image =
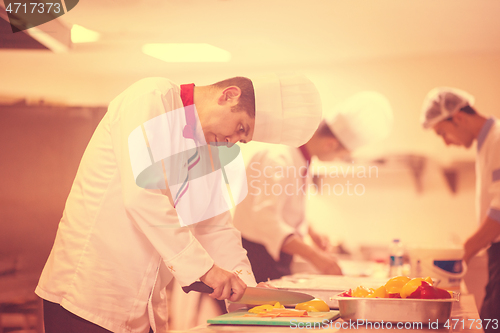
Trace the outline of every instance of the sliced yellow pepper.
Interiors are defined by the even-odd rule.
[[[373,289],[361,286],[359,286],[352,290],[352,297],[366,297],[374,292],[374,290]]]
[[[280,304],[280,302],[276,302],[274,306],[274,308],[283,308],[284,309],[285,308],[284,305]]]
[[[401,290],[404,285],[411,280],[409,277],[405,276],[397,276],[388,280],[386,284],[385,283],[386,292],[391,294],[395,294],[400,293]]]
[[[330,310],[329,306],[322,300],[317,298],[312,300],[305,302],[297,304],[295,308],[297,310],[304,310],[310,312],[329,312]]]
[[[270,311],[271,311],[276,308],[281,309],[279,308],[284,308],[282,309],[286,308],[278,302],[277,302],[273,305],[267,304],[256,306],[248,310],[249,313],[257,313],[255,314],[264,313]]]
[[[385,285],[382,286],[374,290],[374,292],[366,296],[368,298],[384,298],[388,297],[387,294],[386,290]]]
[[[265,305],[256,306],[248,310],[248,312],[252,313],[256,313],[257,314],[266,312],[271,310],[274,308],[273,306],[268,304],[263,304]]]

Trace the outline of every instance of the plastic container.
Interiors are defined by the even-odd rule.
[[[391,278],[397,276],[403,275],[403,260],[404,250],[402,242],[398,239],[393,239],[390,250],[389,267],[389,272],[388,277]]]
[[[467,269],[465,264],[462,260],[463,254],[463,248],[449,248],[427,247],[415,247],[409,249],[409,253],[411,269],[410,274],[411,277],[423,277],[430,276],[440,288],[459,290],[462,279],[466,273]]]

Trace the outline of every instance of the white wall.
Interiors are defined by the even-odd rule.
[[[460,246],[466,238],[475,228],[474,197],[474,179],[473,170],[464,170],[459,173],[457,194],[452,192],[446,182],[440,166],[434,160],[428,160],[421,180],[421,189],[418,190],[417,182],[410,168],[402,162],[390,161],[383,166],[374,163],[358,164],[336,164],[347,172],[346,178],[339,171],[338,178],[323,178],[323,195],[312,195],[308,203],[308,217],[314,225],[335,240],[342,241],[352,248],[359,245],[388,246],[393,238],[400,238],[406,246],[417,245],[444,246]],[[372,166],[371,175],[366,171],[366,179],[359,170]],[[334,170],[333,165],[329,165],[327,170]],[[353,167],[355,171],[353,178],[351,171]]]
[[[393,105],[395,124],[393,133],[382,143],[360,149],[353,157],[361,160],[386,156],[391,157],[413,154],[429,158],[423,177],[423,192],[417,192],[410,169],[400,164],[394,164],[389,167],[379,166],[379,178],[356,179],[365,185],[366,193],[361,196],[337,195],[312,197],[309,204],[313,223],[336,239],[355,244],[363,243],[388,244],[393,237],[401,237],[406,243],[457,244],[463,242],[476,226],[474,203],[474,174],[470,167],[475,157],[475,146],[468,150],[456,147],[448,147],[431,131],[424,131],[419,124],[420,110],[425,94],[435,86],[445,85],[458,87],[468,91],[476,97],[476,107],[479,112],[500,117],[498,92],[500,87],[500,54],[457,54],[391,59],[376,59],[366,62],[339,63],[319,68],[302,68],[317,85],[321,93],[325,110],[360,90],[376,90],[386,95]],[[458,192],[454,195],[446,184],[441,169],[464,161],[470,168],[462,170],[459,176]],[[246,159],[261,145],[251,143],[242,147]],[[329,179],[332,184],[340,179]]]

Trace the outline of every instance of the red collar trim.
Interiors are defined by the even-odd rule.
[[[194,103],[194,83],[190,83],[192,84],[184,84],[180,86],[181,92],[180,90],[180,94],[184,107],[195,104]]]
[[[311,162],[311,156],[305,145],[303,145],[299,147],[299,149],[306,161],[307,166],[308,168]]]
[[[185,84],[180,86],[180,96],[184,106],[186,121],[186,125],[183,130],[183,135],[185,138],[194,139],[194,134],[196,127],[196,120],[194,106],[194,83],[189,84]]]
[[[307,149],[305,145],[303,145],[299,147],[299,149],[306,161],[306,169],[304,170],[302,170],[301,175],[302,177],[306,177],[309,171],[309,167],[311,163],[311,155]]]

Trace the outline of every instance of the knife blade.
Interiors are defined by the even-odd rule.
[[[313,299],[316,297],[305,293],[286,291],[277,289],[254,287],[247,287],[244,294],[240,300],[232,303],[239,303],[253,305],[258,305],[269,304],[274,305],[277,301],[284,305],[292,305],[308,301]],[[188,286],[182,287],[183,291],[186,293],[193,291],[204,293],[212,293],[213,289],[201,281],[197,281]]]

